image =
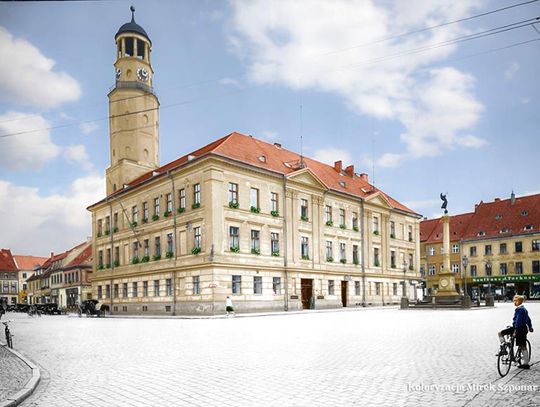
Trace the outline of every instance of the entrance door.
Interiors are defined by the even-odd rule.
[[[342,303],[343,307],[347,307],[347,301],[348,285],[348,281],[341,281],[341,293]]]
[[[301,292],[302,308],[305,309],[309,309],[310,300],[313,294],[313,280],[311,279],[301,279]]]

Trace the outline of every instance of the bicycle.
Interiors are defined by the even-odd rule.
[[[507,375],[509,371],[512,364],[513,363],[520,365],[522,364],[522,354],[521,350],[519,346],[515,345],[515,337],[512,335],[505,335],[503,345],[502,343],[498,354],[497,365],[498,372],[501,377],[503,377]],[[531,344],[527,338],[526,344],[529,356],[529,360],[531,357]]]
[[[12,340],[13,336],[10,331],[9,327],[9,323],[13,321],[14,320],[8,320],[1,323],[5,326],[5,334],[6,344],[8,348],[12,349],[13,347],[13,342]]]

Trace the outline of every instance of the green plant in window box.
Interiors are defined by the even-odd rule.
[[[342,229],[346,229],[346,225],[345,224],[341,224],[340,227]]]
[[[153,221],[157,221],[159,219],[159,215],[158,214],[154,214],[152,218]]]
[[[200,208],[201,204],[199,203],[195,203],[192,205],[192,209],[196,209]]]
[[[133,227],[137,227],[138,223],[135,221],[131,223],[132,228]]]
[[[333,226],[333,222],[332,220],[328,220],[327,222],[326,220],[326,226]]]
[[[107,269],[111,268],[111,264],[110,263],[106,263],[108,264],[105,264],[105,268]]]
[[[409,268],[409,270],[413,271],[414,270],[414,266],[412,265],[410,265]]]
[[[301,216],[301,220],[303,221],[307,221],[305,222],[309,221],[309,218],[306,216]]]
[[[169,217],[171,215],[171,211],[165,211],[164,213],[164,217]]]
[[[99,264],[97,267],[98,270],[103,270],[105,268],[103,264]]]
[[[229,207],[233,209],[238,209],[239,207],[239,203],[237,202],[230,201],[229,203]]]
[[[185,208],[183,207],[181,207],[177,209],[177,212],[180,214],[185,212]]]
[[[411,236],[409,239],[409,242],[413,242],[413,238]]]
[[[260,255],[260,250],[258,249],[251,249],[251,254]]]
[[[345,264],[347,263],[347,260],[345,258],[341,258],[343,259],[340,259],[340,263]]]
[[[115,267],[119,267],[120,264],[118,260],[117,260],[113,262],[113,266]]]
[[[378,230],[374,230],[376,231],[373,231],[374,236],[375,235],[379,235],[379,231]]]
[[[303,255],[302,258],[302,260],[310,260],[310,259],[309,255]]]
[[[98,238],[102,236],[102,233],[100,232],[98,232],[97,235]]]
[[[173,252],[171,251],[167,251],[166,254],[166,258],[170,258],[169,259],[173,257]]]
[[[252,206],[251,205],[250,210],[253,213],[260,213],[260,208]]]
[[[333,262],[334,261],[333,257],[329,256],[326,258],[327,263],[328,262]]]
[[[359,265],[359,261],[357,260],[353,260],[353,264],[355,265]]]
[[[379,267],[380,265],[379,261],[377,259],[374,263],[375,268],[376,267]]]
[[[158,261],[161,260],[161,256],[159,253],[158,255],[154,255],[153,258],[154,261]]]
[[[390,238],[395,239],[395,235],[396,234],[392,233],[390,234]]]
[[[119,229],[117,228],[119,227],[114,227],[113,229],[113,233],[117,233]]]
[[[231,246],[230,249],[230,251],[234,253],[238,253],[240,251],[239,247],[233,246]]]
[[[138,257],[133,257],[132,260],[132,264],[138,264],[140,261]]]
[[[270,212],[271,216],[275,217],[279,217],[279,212],[277,211],[272,211]]]
[[[106,230],[105,233],[106,236],[110,235],[110,230]]]
[[[148,218],[142,218],[142,223],[145,224],[148,222]]]
[[[149,262],[150,259],[148,255],[144,256],[143,256],[141,260],[142,263]]]
[[[353,226],[353,230],[357,232],[359,231],[359,230],[358,226]]]
[[[201,252],[201,248],[199,247],[193,247],[191,251],[192,254],[195,255],[199,254]]]
[[[280,253],[279,251],[273,251],[272,254],[272,256],[277,257],[279,257]]]

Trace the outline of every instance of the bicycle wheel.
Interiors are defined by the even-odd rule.
[[[520,365],[523,364],[522,355],[521,349],[517,346],[515,348],[515,353],[516,357],[515,359]],[[529,362],[531,359],[531,346],[529,340],[526,340],[526,345],[529,356]]]
[[[507,354],[503,355],[499,355],[497,361],[497,365],[498,373],[499,373],[501,377],[503,377],[507,375],[510,369],[511,365],[511,358],[509,346],[505,345],[505,349]]]

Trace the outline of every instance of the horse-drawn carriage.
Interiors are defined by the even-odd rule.
[[[87,317],[91,316],[104,317],[110,311],[109,306],[98,301],[93,299],[89,300],[85,300],[79,305],[78,312],[80,318],[84,313]]]

